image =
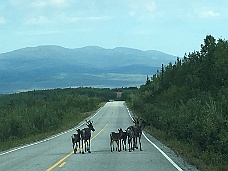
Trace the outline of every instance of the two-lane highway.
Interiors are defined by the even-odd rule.
[[[186,164],[180,166],[176,163],[162,151],[150,140],[142,136],[142,145],[143,151],[136,150],[132,152],[125,151],[117,152],[110,152],[110,141],[109,134],[113,131],[117,132],[118,128],[126,129],[129,125],[134,125],[128,111],[123,102],[109,102],[97,112],[91,117],[95,130],[92,134],[91,147],[91,153],[79,154],[73,154],[71,139],[71,135],[75,133],[75,129],[79,128],[81,129],[87,126],[83,123],[75,128],[59,135],[36,143],[21,147],[13,150],[0,153],[0,170],[6,171],[33,170],[66,170],[73,171],[71,170],[79,171],[83,170],[98,171],[114,170],[129,171],[139,170],[144,171],[152,170],[157,171],[174,171],[189,170],[189,167],[184,168]]]

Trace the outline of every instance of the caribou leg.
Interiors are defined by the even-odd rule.
[[[73,149],[75,155],[77,150],[78,149],[74,149],[77,147],[74,147],[75,144],[73,144]]]
[[[73,137],[72,140],[72,146],[75,154],[75,147],[74,149],[75,143]]]
[[[129,152],[131,152],[131,145],[132,141],[131,143],[132,140],[129,138],[128,140]]]
[[[80,149],[79,153],[81,153],[80,143],[80,139],[79,142],[79,151]]]
[[[119,149],[121,152],[122,148],[121,143],[121,139],[120,137],[119,144]]]
[[[76,154],[77,150],[77,141],[75,144],[74,150],[74,154]]]
[[[136,139],[135,144],[135,148],[138,149],[137,138],[136,136],[135,141]]]
[[[88,144],[88,153],[91,153],[90,146],[90,139],[89,137]]]
[[[123,149],[126,151],[127,150],[126,145],[126,141],[125,139]]]
[[[119,145],[119,141],[117,139],[116,144],[117,144],[116,151],[120,152]]]
[[[74,149],[74,143],[72,141],[73,145],[73,151]]]
[[[141,145],[141,135],[139,138],[140,150],[141,151],[143,151]]]
[[[138,149],[137,144],[137,137],[134,137],[133,140],[133,150],[136,149]]]
[[[111,152],[113,152],[112,147],[112,143],[113,145],[112,139],[110,142],[110,146]]]
[[[82,149],[81,147],[82,151],[82,154],[84,154],[83,143],[83,138],[82,140]]]
[[[85,152],[87,152],[87,141],[85,141]]]
[[[133,141],[133,149],[137,148],[136,147],[136,138],[134,136]]]

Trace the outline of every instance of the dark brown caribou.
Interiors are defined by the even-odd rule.
[[[120,127],[119,132],[123,133],[122,134],[122,136],[120,138],[120,152],[121,150],[121,142],[122,144],[123,150],[127,151],[125,150],[127,149],[126,146],[127,134],[127,130],[123,131]]]
[[[128,129],[130,129],[133,133],[133,151],[135,148],[138,149],[137,140],[137,139],[139,140],[140,150],[141,151],[142,151],[141,138],[142,132],[145,127],[146,126],[150,126],[150,123],[149,123],[142,119],[134,119],[133,117],[133,121],[135,125],[128,127]]]
[[[73,146],[74,154],[76,154],[78,146],[80,148],[81,133],[80,129],[78,129],[76,134],[73,134],[71,137]],[[80,152],[81,154],[81,149]],[[78,144],[79,142],[79,146]]]
[[[133,150],[134,150],[133,146],[133,142],[132,142],[134,137],[134,133],[132,128],[130,127],[128,127],[126,131],[127,132],[128,146],[129,148],[128,149],[130,153],[132,149]]]
[[[85,147],[85,152],[88,151],[88,153],[91,153],[90,147],[91,131],[93,131],[94,133],[95,130],[93,126],[93,120],[92,122],[90,121],[86,121],[88,128],[85,128],[81,130],[81,134],[82,146],[82,154],[84,154],[83,146],[83,142]]]
[[[119,132],[111,132],[110,135],[110,144],[111,152],[113,152],[115,150],[114,145],[114,141],[116,142],[117,148],[116,146],[116,151],[120,151],[121,147],[120,146],[120,142],[122,134],[121,130],[123,129],[118,129]]]

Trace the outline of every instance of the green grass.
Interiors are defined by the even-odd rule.
[[[205,171],[228,171],[228,165],[224,165],[220,163],[217,163],[217,165],[210,163],[211,159],[209,161],[209,158],[213,158],[215,160],[219,160],[219,158],[220,156],[215,155],[217,154],[210,154],[210,153],[206,151],[206,152],[201,151],[193,144],[187,144],[183,142],[176,140],[176,139],[169,136],[164,132],[155,128],[151,126],[149,127],[147,127],[146,131],[152,135],[157,139],[170,148],[174,151],[176,152],[176,154],[180,156],[189,163],[195,166],[200,170]]]
[[[58,129],[54,131],[44,133],[36,134],[35,134],[31,136],[20,139],[10,139],[9,141],[3,142],[0,143],[0,151],[8,150],[9,149],[23,145],[38,141],[44,139],[53,135],[59,133],[63,131],[65,131],[74,127],[83,120],[93,114],[96,111],[92,111],[92,112],[81,113],[79,117],[74,117],[76,118],[69,121],[63,125]],[[100,106],[103,104],[99,105]]]

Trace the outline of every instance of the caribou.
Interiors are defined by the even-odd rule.
[[[91,131],[93,131],[94,133],[95,130],[93,126],[93,120],[92,122],[90,121],[86,121],[88,128],[85,128],[81,130],[81,134],[82,146],[82,154],[84,154],[83,146],[83,142],[85,147],[85,152],[88,151],[88,153],[91,153],[90,147]]]
[[[146,126],[150,126],[150,123],[149,123],[142,119],[138,120],[140,119],[134,119],[133,117],[133,121],[135,125],[133,126],[127,127],[133,131],[133,151],[135,147],[137,149],[138,149],[137,140],[138,139],[139,139],[140,151],[142,151],[141,138],[142,132],[145,127]]]
[[[73,146],[74,154],[76,154],[78,146],[80,149],[80,145],[81,135],[80,137],[81,133],[79,128],[77,131],[76,129],[77,133],[72,135],[71,137]],[[78,144],[79,142],[79,146]],[[81,154],[81,151],[80,152]]]
[[[122,134],[121,130],[123,129],[118,129],[119,132],[115,133],[117,132],[111,132],[110,135],[110,144],[111,152],[113,152],[115,150],[114,145],[114,140],[116,142],[117,148],[116,146],[116,151],[119,151],[120,153],[120,148],[121,148],[119,144]]]
[[[132,149],[134,152],[134,150],[133,146],[132,141],[134,137],[134,133],[131,127],[128,127],[126,131],[127,132],[128,146],[129,148],[128,149],[130,153]]]
[[[119,130],[122,134],[122,136],[120,138],[120,152],[121,150],[121,140],[122,142],[123,151],[124,149],[126,152],[126,146],[127,134],[127,130],[123,131],[120,127],[120,130]]]

